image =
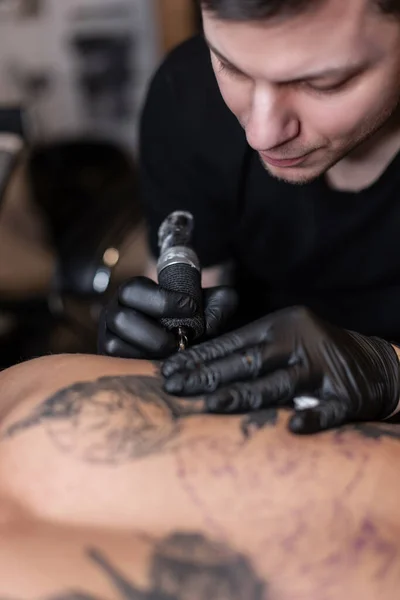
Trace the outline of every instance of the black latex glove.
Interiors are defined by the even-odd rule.
[[[146,277],[137,277],[121,286],[116,296],[103,313],[100,324],[98,349],[101,354],[129,358],[154,359],[166,358],[177,351],[177,340],[175,335],[164,328],[159,322],[161,318],[183,318],[190,317],[196,313],[196,304],[190,296],[165,290]],[[218,334],[237,308],[237,297],[233,289],[225,287],[204,290],[204,309],[207,338]]]
[[[300,396],[309,396],[321,400],[317,407],[295,411],[289,425],[291,432],[303,434],[313,433],[354,421],[384,420],[394,412],[400,400],[399,361],[393,347],[382,339],[368,337],[338,328],[323,321],[305,308],[296,307],[278,312],[224,336],[197,346],[166,361],[163,367],[166,392],[179,395],[211,394],[206,397],[208,411],[216,413],[229,413],[256,410],[272,407],[293,406],[294,399]]]

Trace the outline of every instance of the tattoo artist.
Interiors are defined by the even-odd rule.
[[[153,262],[148,266],[147,275],[124,284],[101,318],[99,352],[122,357],[164,359],[165,390],[174,395],[206,395],[209,412],[228,413],[286,406],[295,409],[288,427],[296,434],[311,434],[350,422],[385,420],[400,412],[399,350],[400,336],[400,253],[398,249],[400,224],[400,0],[302,0],[197,0],[203,16],[204,35],[187,42],[168,57],[153,79],[143,115],[141,137],[141,183],[152,254],[157,257],[157,231],[162,221],[175,209],[191,211],[196,223],[194,247],[203,265],[204,309],[207,339],[176,355],[176,337],[161,324],[165,318],[188,318],[198,310],[192,297],[158,287]],[[227,273],[222,265],[233,264],[235,279],[225,288]],[[233,315],[238,327],[226,327]]]

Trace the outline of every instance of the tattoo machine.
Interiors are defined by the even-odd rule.
[[[186,294],[193,298],[197,306],[197,314],[189,318],[166,318],[161,321],[165,328],[176,333],[179,351],[185,350],[189,343],[201,337],[205,330],[205,323],[203,311],[201,280],[201,269],[200,262],[195,252],[190,246],[194,227],[194,218],[190,212],[176,211],[168,216],[159,229],[158,238],[160,253],[157,268],[159,285],[165,289]]]

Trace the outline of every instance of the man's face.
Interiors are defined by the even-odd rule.
[[[400,19],[391,18],[371,8],[371,0],[327,0],[316,7],[297,16],[258,22],[233,22],[220,20],[212,13],[204,11],[204,27],[206,39],[210,46],[213,66],[223,98],[245,130],[248,142],[259,153],[263,163],[271,174],[292,183],[302,183],[312,180],[328,170],[386,124],[397,108],[400,100]]]

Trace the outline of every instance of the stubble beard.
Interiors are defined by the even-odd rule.
[[[400,119],[400,97],[395,104],[395,105],[383,111],[363,130],[358,135],[354,140],[345,147],[335,152],[335,156],[328,160],[325,165],[319,168],[315,167],[312,173],[307,174],[307,167],[304,167],[304,175],[301,174],[302,167],[287,169],[288,175],[278,173],[275,168],[267,164],[259,153],[260,160],[264,169],[274,178],[289,184],[302,186],[311,183],[324,175],[337,164],[357,151],[362,154],[362,146],[373,140],[374,136],[380,137],[387,126],[389,128],[395,120],[398,128]],[[297,170],[299,172],[296,177],[289,177],[290,170],[293,174]]]

